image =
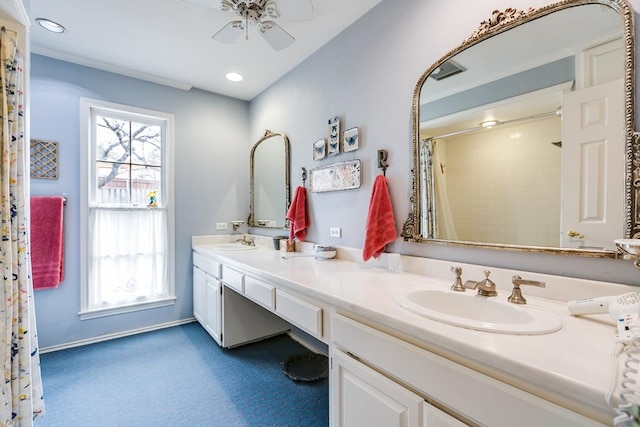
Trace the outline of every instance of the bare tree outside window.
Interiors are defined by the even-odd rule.
[[[146,206],[149,202],[151,192],[155,192],[156,202],[161,204],[162,198],[161,190],[162,142],[161,126],[156,124],[143,123],[102,116],[97,116],[96,121],[96,134],[97,187],[96,202],[100,204],[126,206]]]

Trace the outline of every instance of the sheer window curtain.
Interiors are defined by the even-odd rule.
[[[6,426],[32,426],[35,418],[44,413],[38,346],[29,255],[27,198],[29,173],[27,145],[24,136],[24,87],[23,56],[16,43],[16,34],[3,28],[0,34],[0,137],[2,146],[0,154],[0,210],[2,238],[0,245],[0,264],[2,268],[3,297],[0,303],[0,334],[4,380],[1,385],[0,424]]]
[[[168,243],[166,238],[167,222],[167,213],[165,209],[115,209],[91,207],[89,217],[90,228],[99,237],[93,239],[90,249],[90,279],[94,285],[89,296],[90,309],[97,309],[104,305],[130,304],[146,300],[165,298],[169,296],[168,277]]]

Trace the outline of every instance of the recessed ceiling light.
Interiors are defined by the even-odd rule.
[[[501,123],[496,120],[488,120],[481,123],[480,124],[481,127],[484,128],[489,128],[500,124]]]
[[[232,72],[226,74],[226,78],[231,81],[234,82],[239,82],[243,80],[243,76],[238,73]]]
[[[62,33],[66,31],[65,27],[55,22],[45,18],[37,18],[36,21],[41,27],[49,31],[56,33]]]

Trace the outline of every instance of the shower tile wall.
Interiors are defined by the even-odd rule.
[[[509,126],[499,126],[492,129],[446,140],[446,164],[445,169],[450,204],[457,234],[459,240],[544,246],[559,246],[560,231],[561,173],[561,149],[550,143],[561,140],[561,120],[555,117]]]

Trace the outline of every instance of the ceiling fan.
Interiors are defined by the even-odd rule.
[[[294,38],[274,21],[275,19],[288,20],[310,20],[312,16],[312,5],[310,0],[219,0],[219,9],[226,12],[230,11],[235,12],[241,19],[231,21],[211,37],[215,40],[226,43],[235,43],[243,33],[248,41],[250,24],[256,25],[260,35],[265,39],[274,50],[278,51],[286,48],[294,42]],[[212,0],[186,0],[195,3],[210,6]]]

